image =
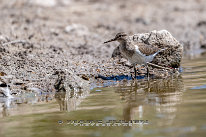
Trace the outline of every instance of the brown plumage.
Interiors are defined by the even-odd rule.
[[[138,45],[139,49],[140,52],[147,56],[151,55],[159,51],[159,48],[146,44],[140,43],[136,44]]]

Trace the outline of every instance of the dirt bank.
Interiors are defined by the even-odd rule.
[[[206,36],[205,22],[206,12],[206,3],[202,0],[175,1],[165,0],[149,0],[111,1],[107,0],[99,1],[91,0],[71,1],[73,0],[57,1],[53,0],[53,3],[42,3],[23,0],[9,2],[5,0],[1,0],[0,5],[0,66],[1,78],[10,88],[12,93],[19,93],[26,92],[33,87],[42,89],[44,91],[55,91],[54,86],[57,78],[56,71],[64,70],[67,75],[74,77],[78,76],[78,78],[70,79],[71,86],[80,89],[85,86],[89,87],[89,82],[93,82],[95,76],[102,73],[115,63],[110,57],[117,44],[113,43],[105,45],[101,44],[106,40],[112,38],[117,32],[124,31],[130,34],[150,32],[152,30],[159,30],[166,29],[179,41],[185,46],[184,48],[188,54],[192,51],[200,50],[200,47],[204,48]],[[127,74],[131,73],[131,69],[116,62],[116,68],[124,69]],[[117,71],[113,71],[106,73],[115,75]]]

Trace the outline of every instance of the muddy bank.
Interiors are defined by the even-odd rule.
[[[185,3],[184,1],[164,1],[160,0],[154,1],[150,0],[146,1],[142,0],[138,1],[133,0],[127,1],[110,1],[106,0],[102,1],[69,1],[69,3],[59,2],[54,2],[49,5],[33,3],[23,0],[12,2],[8,2],[4,0],[0,3],[1,12],[0,29],[0,69],[2,81],[8,85],[12,93],[20,94],[29,91],[35,87],[44,91],[56,91],[54,86],[58,79],[57,71],[64,71],[69,81],[68,89],[75,89],[78,91],[86,87],[89,89],[90,83],[94,81],[95,76],[100,74],[115,75],[124,74],[131,75],[132,71],[125,60],[111,59],[112,54],[118,43],[113,43],[105,45],[101,44],[106,40],[113,37],[117,32],[124,31],[130,34],[143,33],[149,32],[152,30],[159,30],[166,29],[179,41],[183,44],[186,53],[190,55],[191,51],[195,51],[200,50],[200,47],[204,48],[206,36],[205,22],[206,8],[205,2],[200,0],[190,0]],[[145,70],[142,67],[143,75]]]

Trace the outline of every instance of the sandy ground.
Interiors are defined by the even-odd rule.
[[[56,71],[65,71],[72,75],[68,81],[71,82],[70,87],[77,85],[80,89],[84,84],[89,85],[88,81],[93,82],[94,77],[105,72],[109,73],[108,69],[113,62],[110,58],[117,44],[115,43],[104,45],[104,41],[114,37],[115,33],[123,31],[132,34],[149,32],[153,30],[159,30],[166,29],[179,41],[184,45],[185,55],[191,55],[199,53],[201,47],[206,48],[206,4],[205,0],[172,0],[130,0],[126,1],[122,0],[116,0],[112,1],[108,0],[62,0],[58,1],[52,0],[50,2],[35,0],[31,1],[27,0],[9,1],[5,0],[1,0],[0,5],[0,66],[1,78],[6,84],[10,86],[12,93],[17,93],[26,92],[32,88],[38,88],[44,91],[55,91],[54,84],[58,78]],[[125,71],[130,74],[132,69],[125,67]],[[112,69],[109,74],[116,74],[116,70]],[[116,64],[116,68],[122,68],[122,64]]]

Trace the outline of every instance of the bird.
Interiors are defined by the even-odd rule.
[[[120,53],[122,54],[124,58],[128,59],[128,60],[132,65],[134,69],[135,77],[136,79],[137,74],[136,67],[135,69],[136,64],[142,65],[146,65],[147,69],[147,76],[149,80],[149,72],[148,63],[152,62],[155,56],[160,52],[166,50],[164,49],[160,49],[156,47],[149,44],[142,43],[136,42],[132,39],[131,40],[130,36],[126,34],[128,33],[123,32],[118,32],[114,38],[104,42],[104,44],[111,42],[116,41],[120,43],[119,46]]]

